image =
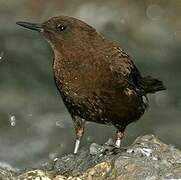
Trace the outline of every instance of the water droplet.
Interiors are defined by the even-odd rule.
[[[163,9],[158,5],[156,4],[152,4],[150,5],[149,5],[146,11],[147,17],[152,20],[157,20],[161,19],[163,13]]]
[[[10,115],[9,118],[10,124],[13,128],[16,124],[16,117],[14,115]]]
[[[56,126],[61,128],[65,128],[65,126],[62,120],[57,120],[56,122]]]
[[[0,62],[2,62],[4,55],[4,53],[2,51],[0,54]]]

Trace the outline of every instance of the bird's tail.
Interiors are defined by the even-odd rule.
[[[157,79],[153,78],[150,76],[146,76],[142,78],[141,79],[139,83],[139,85],[140,85],[143,90],[144,88],[145,93],[154,93],[158,91],[161,91],[166,89],[163,84],[163,82]]]

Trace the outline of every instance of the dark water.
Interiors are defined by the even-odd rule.
[[[181,115],[181,97],[180,95],[181,85],[180,81],[181,73],[180,69],[181,65],[180,45],[181,41],[181,27],[180,20],[181,14],[179,8],[181,5],[180,1],[168,1],[166,5],[158,1],[157,4],[148,3],[148,1],[131,1],[128,3],[124,1],[115,1],[113,4],[108,1],[91,1],[91,3],[86,1],[53,1],[55,2],[43,1],[38,2],[31,0],[30,1],[22,0],[17,2],[5,1],[0,2],[0,69],[0,161],[9,163],[14,166],[22,167],[41,162],[48,158],[52,158],[55,152],[59,149],[61,155],[72,152],[74,139],[74,131],[71,119],[67,111],[64,106],[54,83],[51,66],[52,52],[46,41],[36,33],[22,29],[16,26],[15,22],[19,20],[33,20],[39,22],[55,15],[62,14],[70,15],[78,17],[97,28],[104,36],[117,42],[133,57],[135,63],[143,75],[152,75],[163,80],[167,88],[166,92],[162,92],[149,96],[150,102],[150,108],[141,119],[136,123],[131,124],[127,129],[123,145],[130,144],[137,136],[145,134],[155,134],[167,143],[171,143],[178,147],[181,147],[181,143],[180,139],[181,131],[180,119]],[[115,134],[115,128],[108,126],[96,125],[92,123],[88,123],[87,130],[82,145],[87,145],[92,142],[103,143],[110,137],[114,138]]]

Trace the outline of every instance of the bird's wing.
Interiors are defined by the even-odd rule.
[[[141,77],[141,76],[138,70],[129,56],[119,47],[114,47],[114,50],[111,51],[110,60],[111,58],[110,64],[110,68],[113,74],[116,79],[116,83],[120,86],[119,87],[125,88],[123,87],[130,87],[134,89],[137,89],[139,85],[138,82]]]

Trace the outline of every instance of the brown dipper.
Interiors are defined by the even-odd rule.
[[[115,145],[120,148],[121,139],[123,138],[123,134],[127,125],[139,119],[144,113],[148,105],[147,94],[150,93],[154,93],[165,89],[161,81],[158,80],[149,76],[143,77],[138,70],[129,56],[116,44],[102,37],[95,29],[84,22],[72,17],[64,16],[60,16],[58,17],[54,17],[47,21],[41,24],[36,24],[25,22],[17,22],[17,24],[29,29],[39,31],[49,42],[54,52],[53,67],[55,83],[72,118],[75,126],[76,138],[74,153],[77,153],[82,135],[83,137],[85,121],[89,121],[104,124],[114,125],[117,129],[117,136]]]

